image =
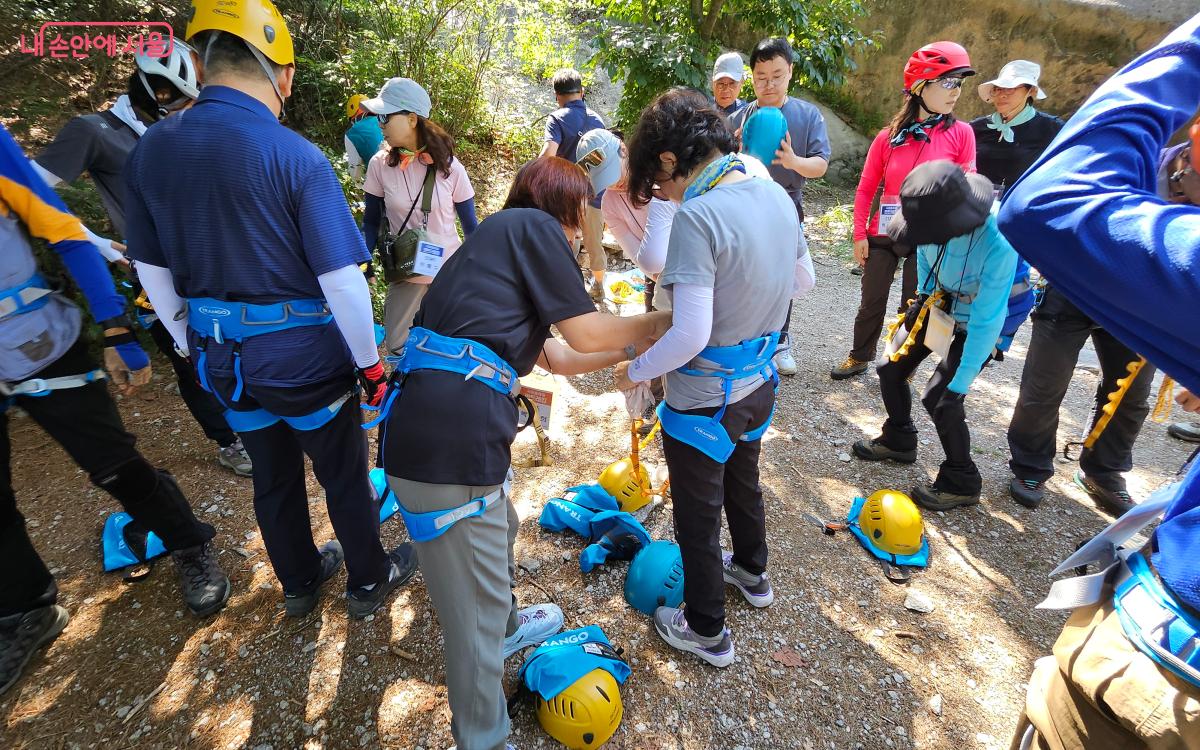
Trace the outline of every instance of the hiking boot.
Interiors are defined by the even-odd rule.
[[[794,376],[797,372],[797,364],[792,354],[790,345],[785,345],[774,354],[773,361],[779,374],[786,376]]]
[[[831,370],[830,377],[834,380],[844,380],[859,375],[867,370],[869,362],[857,360],[850,355],[843,362]]]
[[[219,447],[217,457],[220,465],[232,471],[238,476],[247,477],[252,476],[253,470],[252,462],[239,437],[231,446]]]
[[[300,590],[294,592],[284,591],[284,598],[285,614],[290,617],[301,617],[306,615],[314,609],[319,599],[319,592],[324,582],[333,576],[341,566],[344,558],[343,549],[338,541],[334,540],[325,544],[320,550],[321,560],[319,573]]]
[[[171,556],[176,568],[185,601],[192,613],[199,617],[205,617],[218,611],[226,605],[231,591],[230,580],[216,561],[216,554],[209,541],[198,546],[172,551]]]
[[[1009,492],[1014,501],[1027,508],[1036,509],[1043,502],[1045,482],[1031,479],[1023,479],[1014,476],[1010,481]]]
[[[924,485],[913,488],[911,497],[919,505],[930,510],[945,511],[958,507],[978,504],[980,500],[980,494],[957,494],[947,491],[938,489],[932,485]]]
[[[1200,443],[1200,423],[1191,423],[1177,422],[1169,425],[1167,429],[1168,435],[1177,439],[1182,440],[1187,442]]]
[[[349,615],[352,619],[362,619],[376,612],[383,604],[389,595],[412,578],[417,568],[417,555],[413,544],[406,541],[388,553],[389,567],[384,581],[350,590],[347,595],[347,607]]]
[[[1123,480],[1119,480],[1121,487],[1106,487],[1100,484],[1095,480],[1086,476],[1081,471],[1077,471],[1074,477],[1074,482],[1090,496],[1097,506],[1110,513],[1119,517],[1137,505],[1125,488]]]
[[[734,561],[732,553],[723,551],[723,575],[725,583],[733,585],[740,591],[747,602],[758,609],[772,605],[774,598],[774,594],[766,573],[759,575],[751,574]]]
[[[721,634],[715,637],[703,637],[693,632],[688,625],[684,609],[662,606],[657,608],[653,616],[654,627],[660,636],[670,645],[679,650],[691,653],[716,667],[725,667],[733,662],[735,654],[730,632],[728,628],[724,628]]]
[[[518,628],[514,633],[504,639],[503,653],[504,659],[527,647],[539,645],[551,636],[561,631],[564,623],[564,616],[560,608],[552,603],[544,603],[524,608],[518,611]]]
[[[38,650],[54,641],[65,627],[69,619],[67,611],[57,604],[0,618],[0,695],[2,695],[18,681],[24,668]]]
[[[917,449],[903,451],[890,448],[878,439],[856,441],[852,446],[853,453],[862,460],[873,461],[891,460],[899,463],[910,464],[915,463],[917,456]]]

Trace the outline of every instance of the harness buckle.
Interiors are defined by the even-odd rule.
[[[42,397],[48,395],[51,391],[48,382],[42,378],[36,378],[24,381],[21,385],[32,389],[25,392],[21,395],[36,397]]]

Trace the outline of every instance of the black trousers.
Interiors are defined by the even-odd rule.
[[[243,444],[254,463],[255,513],[274,571],[286,592],[300,589],[320,572],[320,556],[313,539],[305,477],[304,456],[309,456],[316,479],[325,492],[325,503],[336,536],[343,547],[350,589],[381,582],[387,570],[387,559],[380,540],[378,511],[368,477],[366,441],[362,430],[358,397],[352,395],[329,422],[314,431],[295,430],[282,421],[265,428],[241,433]],[[333,399],[320,397],[327,404]]]
[[[684,571],[685,601],[689,626],[701,636],[717,636],[723,631],[725,616],[725,594],[720,537],[722,509],[729,526],[734,558],[748,572],[760,574],[765,570],[768,556],[765,527],[765,511],[759,481],[759,460],[761,440],[749,442],[738,441],[730,459],[722,465],[688,444],[671,437],[663,431],[663,447],[670,474],[676,539],[681,549]],[[763,424],[770,414],[775,401],[774,386],[766,383],[744,399],[728,406],[721,422],[733,439]],[[712,417],[719,410],[715,407],[684,412]]]
[[[1096,407],[1089,429],[1093,426],[1110,393],[1117,389],[1116,381],[1128,374],[1125,367],[1139,356],[1096,324],[1053,287],[1048,287],[1039,308],[1033,313],[1031,340],[1024,366],[1018,399],[1008,430],[1011,469],[1018,478],[1044,481],[1052,477],[1060,407],[1073,375],[1080,351],[1087,339],[1091,338],[1101,364],[1101,381],[1096,392]],[[1125,489],[1122,474],[1131,470],[1133,446],[1150,408],[1148,401],[1156,368],[1148,364],[1142,369],[1093,448],[1082,450],[1079,466],[1087,476],[1112,489]]]
[[[168,357],[175,372],[180,391],[180,396],[206,436],[222,447],[227,447],[236,442],[238,436],[229,426],[224,417],[224,410],[212,395],[202,389],[196,381],[195,372],[190,362],[176,352],[172,337],[160,320],[156,320],[147,330],[160,351]]]
[[[861,298],[853,329],[853,342],[850,356],[859,361],[870,362],[876,358],[876,351],[897,266],[903,261],[902,278],[902,290],[898,312],[903,312],[907,307],[907,302],[916,296],[917,275],[916,270],[916,255],[909,247],[895,244],[885,237],[868,237],[869,253],[861,279]]]
[[[958,369],[966,338],[965,332],[956,331],[946,358],[939,363],[929,380],[922,396],[922,403],[933,419],[945,456],[933,486],[937,489],[957,494],[973,495],[980,492],[982,483],[980,474],[970,454],[970,433],[963,411],[937,413],[935,408]],[[928,327],[923,326],[907,355],[894,362],[889,362],[877,369],[882,398],[888,417],[883,426],[880,441],[894,450],[915,450],[918,446],[918,432],[911,418],[912,394],[908,381],[917,368],[932,352],[924,343],[924,335]]]
[[[197,520],[187,502],[172,482],[148,464],[135,447],[135,437],[124,429],[121,418],[103,380],[76,388],[55,390],[41,397],[19,396],[14,401],[87,472],[93,483],[109,492],[138,523],[156,533],[170,550],[194,547],[211,539],[215,534],[213,527]],[[54,603],[57,591],[52,577],[28,536],[23,515],[17,509],[13,487],[7,414],[0,411],[0,571],[0,616],[23,612]],[[79,341],[59,359],[32,377],[50,378],[87,373],[98,366]],[[67,510],[73,507],[68,496],[53,490],[45,500]]]

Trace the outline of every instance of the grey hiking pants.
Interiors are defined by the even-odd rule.
[[[460,520],[434,540],[416,543],[419,564],[427,590],[442,627],[448,700],[452,714],[451,731],[459,750],[504,750],[510,727],[502,681],[504,671],[503,640],[517,630],[517,603],[512,591],[515,569],[513,546],[520,522],[510,498],[505,494],[481,515]],[[388,485],[409,512],[420,513],[452,509],[496,490],[498,486],[481,487],[429,484],[388,476]]]

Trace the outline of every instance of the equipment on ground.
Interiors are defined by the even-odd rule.
[[[684,587],[684,573],[680,548],[675,542],[660,540],[647,545],[633,558],[626,576],[624,595],[630,606],[647,615],[652,615],[659,606],[678,607],[683,601]]]

